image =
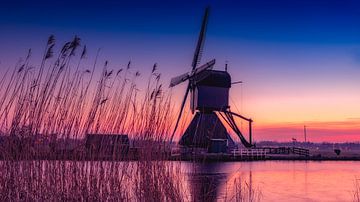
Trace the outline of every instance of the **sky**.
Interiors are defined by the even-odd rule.
[[[90,59],[100,47],[102,51],[99,58],[109,61],[110,65],[117,66],[125,65],[130,59],[135,67],[145,74],[151,70],[152,65],[156,62],[163,75],[163,82],[168,83],[171,77],[176,76],[190,70],[192,59],[204,9],[209,5],[211,9],[203,56],[200,63],[204,63],[213,58],[217,60],[216,69],[223,69],[227,62],[233,81],[243,81],[242,85],[235,85],[231,87],[230,104],[232,110],[254,120],[254,140],[290,141],[293,137],[303,142],[303,125],[308,127],[308,140],[317,142],[326,141],[346,142],[360,140],[360,4],[356,1],[337,0],[321,1],[304,0],[244,1],[66,1],[4,1],[0,3],[0,70],[2,74],[7,67],[14,66],[19,57],[25,57],[28,49],[32,47],[34,64],[42,53],[48,36],[53,33],[60,44],[78,35],[87,46]],[[178,106],[183,96],[186,84],[182,84],[173,89],[174,104]],[[191,117],[190,112],[186,111],[184,121],[189,121]]]

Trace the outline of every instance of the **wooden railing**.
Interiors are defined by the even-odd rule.
[[[310,155],[309,150],[310,149],[298,148],[296,147],[292,147],[292,151],[295,155],[296,154],[304,156],[308,156]]]
[[[265,150],[261,148],[254,148],[250,149],[235,149],[230,151],[233,157],[234,157],[246,158],[244,157],[250,158],[263,159],[265,158],[267,154],[266,150]]]
[[[267,151],[268,154],[286,154],[284,155],[294,154],[302,156],[309,156],[309,151],[308,149],[293,147],[263,147],[263,149]]]
[[[272,155],[289,155],[294,154],[296,155],[308,157],[310,155],[308,149],[295,147],[258,147],[260,148],[240,149],[234,149],[230,150],[227,154],[233,157],[245,158],[258,159],[265,159],[267,156]],[[191,151],[192,150],[186,151],[178,149],[172,149],[170,154],[172,155],[170,156],[180,156],[180,155]]]

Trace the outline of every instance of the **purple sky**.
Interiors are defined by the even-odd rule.
[[[290,140],[294,133],[301,135],[303,124],[314,126],[313,135],[315,141],[360,141],[359,119],[360,115],[360,21],[359,4],[354,1],[296,1],[292,2],[279,0],[271,3],[264,1],[208,1],[203,3],[154,1],[118,2],[59,2],[33,1],[3,2],[0,8],[0,74],[4,72],[7,67],[14,66],[19,57],[25,57],[29,47],[33,50],[32,64],[38,64],[48,36],[54,33],[59,49],[62,44],[77,34],[89,48],[88,64],[92,64],[95,53],[98,48],[102,49],[100,57],[102,61],[109,60],[110,67],[119,68],[131,60],[134,68],[146,75],[150,72],[153,63],[157,62],[163,77],[163,82],[167,84],[171,77],[189,71],[202,16],[205,5],[211,5],[211,12],[202,64],[213,58],[217,59],[216,69],[222,69],[228,60],[232,80],[244,80],[243,86],[234,86],[231,90],[232,109],[254,119],[255,123],[255,139]],[[184,92],[185,84],[173,89],[176,106]]]

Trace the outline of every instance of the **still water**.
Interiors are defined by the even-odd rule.
[[[95,200],[102,201],[231,201],[334,201],[354,201],[354,192],[360,192],[360,186],[356,186],[356,182],[360,182],[360,161],[268,161],[246,162],[199,163],[168,161],[127,161],[123,162],[97,161],[88,162],[84,161],[0,161],[0,196],[3,202],[7,199],[15,201],[91,201]]]
[[[334,201],[354,201],[354,193],[356,189],[356,180],[360,178],[360,162],[350,161],[260,161],[258,162],[236,162],[214,163],[201,164],[185,163],[181,163],[182,170],[188,177],[189,184],[192,188],[193,195],[201,196],[203,199],[219,201],[227,200],[231,200],[229,193],[234,192],[234,186],[233,182],[237,179],[243,181],[243,186],[250,188],[247,194],[256,194],[255,199],[260,199],[260,201]]]

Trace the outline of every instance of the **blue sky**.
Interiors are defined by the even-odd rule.
[[[59,1],[34,1],[2,1],[0,8],[0,72],[9,66],[13,66],[20,57],[24,57],[29,47],[33,49],[33,63],[37,63],[42,53],[47,38],[51,33],[56,36],[58,48],[66,41],[78,34],[82,39],[82,43],[87,45],[89,50],[89,59],[92,59],[97,49],[102,48],[101,60],[108,60],[114,68],[127,64],[127,60],[132,60],[135,67],[146,74],[151,68],[153,63],[157,62],[166,82],[173,76],[189,71],[204,9],[208,5],[212,6],[202,63],[213,58],[217,58],[217,68],[221,69],[227,60],[233,80],[244,80],[243,90],[238,86],[232,87],[232,98],[246,116],[252,117],[261,129],[260,136],[272,133],[265,126],[286,123],[298,124],[300,133],[304,122],[315,124],[339,122],[346,124],[348,119],[360,118],[360,108],[356,106],[360,101],[359,86],[360,82],[360,4],[356,1],[337,0],[321,1],[310,0],[240,1]],[[173,94],[180,98],[185,86],[179,86]],[[332,135],[342,135],[343,133],[334,128]],[[355,128],[355,133],[360,133],[360,128]]]
[[[121,32],[121,34],[137,33],[170,34],[192,34],[198,27],[194,20],[201,17],[203,8],[208,5],[212,6],[210,34],[221,37],[252,40],[282,42],[317,43],[359,43],[360,22],[359,5],[356,1],[331,0],[325,1],[298,0],[292,1],[281,0],[269,1],[199,1],[195,2],[187,1],[68,1],[4,1],[0,7],[1,15],[0,23],[4,28],[23,26],[64,29],[70,31],[76,29],[104,32]]]

